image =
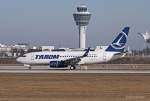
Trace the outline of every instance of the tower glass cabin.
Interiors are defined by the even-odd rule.
[[[77,12],[74,13],[73,16],[77,26],[78,26],[79,32],[79,48],[83,48],[82,49],[86,48],[86,32],[87,26],[89,23],[91,17],[91,13],[89,12],[87,7],[85,5],[81,5],[77,7]]]

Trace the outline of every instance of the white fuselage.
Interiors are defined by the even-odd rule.
[[[21,57],[17,58],[17,61],[24,64],[49,64],[51,60],[52,61],[58,61],[65,60],[81,56],[86,52],[84,51],[54,51],[48,52],[50,51],[45,51],[43,52],[34,52],[25,54],[24,57]],[[116,52],[107,52],[103,50],[99,50],[95,51],[91,51],[87,54],[89,55],[80,59],[82,60],[77,64],[88,64],[99,63],[106,62],[114,58],[114,54],[116,54]]]

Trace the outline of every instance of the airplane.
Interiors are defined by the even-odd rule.
[[[145,41],[146,43],[150,43],[150,33],[148,31],[144,33],[138,33]]]
[[[113,59],[120,58],[124,56],[123,53],[124,53],[125,45],[126,45],[129,31],[130,28],[129,27],[125,27],[122,31],[109,46],[105,49],[96,50],[92,51],[91,48],[86,49],[85,51],[51,51],[33,52],[25,54],[22,56],[17,58],[16,61],[23,64],[27,66],[30,66],[34,64],[34,65],[43,64],[49,65],[50,68],[63,68],[70,67],[70,70],[72,70],[76,69],[77,65],[89,64],[102,63],[107,62]]]

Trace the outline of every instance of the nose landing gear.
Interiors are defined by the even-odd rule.
[[[24,67],[27,67],[30,71],[32,69],[31,65],[27,64],[24,64]]]

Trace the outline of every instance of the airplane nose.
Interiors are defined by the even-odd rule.
[[[15,60],[19,63],[21,63],[21,58],[19,57]]]
[[[19,58],[17,58],[16,61],[19,62]]]

